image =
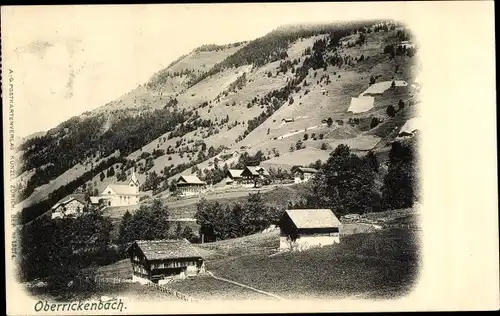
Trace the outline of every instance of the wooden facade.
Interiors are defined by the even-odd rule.
[[[248,166],[241,172],[242,182],[245,186],[246,185],[257,187],[264,185],[270,184],[270,175],[268,171],[264,168],[259,166]]]
[[[148,282],[156,283],[164,279],[171,277],[185,277],[194,276],[201,272],[205,271],[204,260],[187,240],[183,239],[181,240],[138,241],[137,241],[130,246],[127,250],[129,255],[132,267],[132,274],[133,280],[143,283]]]
[[[299,209],[297,210],[287,210],[281,219],[279,224],[280,228],[280,250],[305,250],[314,247],[319,247],[334,244],[340,242],[340,222],[335,216],[331,210],[327,209]]]
[[[180,176],[177,181],[176,184],[178,189],[181,193],[181,194],[186,196],[191,195],[195,195],[199,194],[203,192],[207,189],[207,185],[206,182],[200,180],[197,176],[191,176]]]
[[[301,168],[303,167],[296,169],[294,176],[294,182],[297,183],[301,183],[309,181],[310,179],[314,177],[314,175],[318,172],[316,169],[310,168]]]

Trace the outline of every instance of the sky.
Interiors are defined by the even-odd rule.
[[[352,3],[207,4],[175,5],[78,6],[2,7],[2,40],[5,66],[13,70],[16,130],[16,137],[23,137],[35,132],[48,130],[71,117],[101,106],[148,81],[152,74],[165,67],[180,56],[203,44],[223,44],[254,39],[264,35],[283,24],[328,22],[343,20],[400,17],[410,16],[411,9],[408,4]]]

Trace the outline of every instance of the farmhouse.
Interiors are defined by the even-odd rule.
[[[136,177],[135,172],[132,172],[131,178],[123,183],[113,184],[109,184],[101,193],[98,199],[93,199],[93,202],[102,201],[103,205],[108,206],[125,206],[134,205],[138,204],[139,200],[139,189],[140,183]]]
[[[294,120],[293,118],[283,118],[282,121],[283,125],[284,124],[290,123],[295,121]]]
[[[297,209],[293,210],[287,210],[281,219],[279,224],[280,228],[280,251],[300,251],[315,247],[319,247],[334,244],[340,242],[339,230],[341,223],[330,209]]]
[[[132,276],[132,281],[143,284],[151,282],[156,283],[162,283],[161,280],[174,277],[183,278],[205,272],[205,266],[203,258],[187,239],[179,239],[177,240],[160,240],[136,241],[126,249],[130,259],[133,271]]]
[[[417,117],[416,118],[412,118],[406,121],[405,123],[399,132],[397,138],[410,138],[416,135],[421,128],[422,125],[421,118]]]
[[[294,179],[295,183],[301,183],[309,181],[318,171],[316,169],[312,168],[307,168],[299,167],[294,174]]]
[[[270,175],[268,171],[264,168],[259,166],[248,166],[242,171],[241,175],[243,178],[243,184],[247,186],[253,186],[257,187],[268,183]]]
[[[353,113],[360,113],[368,111],[373,108],[374,104],[374,97],[370,96],[362,96],[358,98],[353,97],[349,106],[348,111],[352,112]]]
[[[187,175],[183,175],[178,178],[178,179],[176,183],[178,188],[182,195],[187,196],[192,195],[196,195],[202,192],[206,189],[206,182],[205,182],[201,180],[196,176],[192,175],[188,176]]]
[[[62,199],[55,204],[51,209],[51,219],[69,217],[74,217],[78,216],[82,214],[86,205],[83,194],[73,194]]]
[[[400,46],[405,49],[414,48],[414,44],[409,41],[401,41]]]
[[[243,170],[241,169],[229,169],[226,173],[226,185],[230,185],[237,186],[243,184],[243,181],[244,179],[241,174],[242,174]]]

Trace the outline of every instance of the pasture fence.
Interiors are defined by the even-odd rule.
[[[184,301],[191,302],[196,302],[197,300],[190,296],[165,286],[166,285],[161,285],[151,282],[147,282],[149,283],[145,283],[146,286],[151,287],[159,291],[173,296]],[[111,278],[99,276],[95,276],[93,280],[97,283],[110,283],[114,284],[123,283],[135,283],[132,279]]]
[[[170,288],[165,286],[166,285],[160,285],[156,283],[146,283],[146,285],[167,294],[169,294],[177,298],[187,302],[197,302],[197,300],[190,296]]]
[[[113,278],[107,277],[103,277],[99,275],[98,275],[94,277],[94,281],[97,283],[110,283],[114,284],[123,283],[134,283],[134,281],[130,279],[126,279],[111,277]]]

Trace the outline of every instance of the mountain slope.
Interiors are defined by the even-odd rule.
[[[411,35],[405,27],[390,21],[365,21],[360,23],[326,25],[279,29],[253,41],[222,46],[211,45],[203,46],[173,62],[170,66],[152,76],[151,80],[118,99],[92,111],[66,121],[43,136],[27,140],[20,146],[23,164],[20,170],[26,183],[21,195],[24,220],[32,219],[50,206],[53,201],[77,190],[93,190],[101,181],[101,172],[106,180],[122,177],[134,167],[145,181],[144,190],[152,190],[155,195],[167,190],[171,180],[181,173],[214,168],[214,157],[228,165],[237,161],[239,155],[246,151],[251,155],[261,151],[267,159],[287,152],[294,164],[303,164],[299,147],[307,147],[319,150],[325,145],[328,149],[340,139],[352,138],[361,142],[378,137],[387,142],[394,136],[380,136],[372,130],[371,121],[375,117],[382,121],[380,128],[395,120],[384,113],[388,105],[396,105],[399,99],[409,102],[415,92],[408,87],[389,90],[375,97],[374,107],[366,112],[354,114],[347,111],[352,97],[357,97],[369,87],[371,76],[378,81],[405,80],[412,83],[416,70],[414,53],[391,51],[390,45],[396,46]],[[282,123],[283,118],[293,118],[294,122],[287,124]],[[414,117],[415,111],[407,110],[406,118]],[[329,117],[334,122],[330,127],[325,122]],[[228,153],[238,152],[236,156],[228,159]]]

